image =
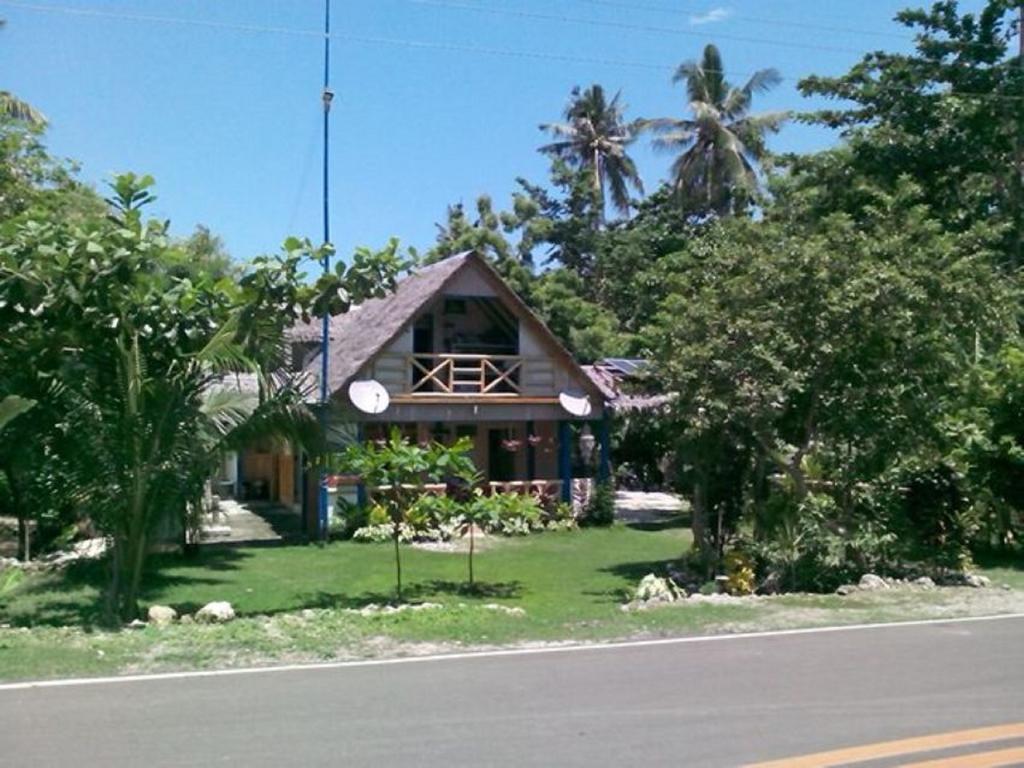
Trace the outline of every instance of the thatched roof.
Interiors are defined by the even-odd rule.
[[[531,324],[548,343],[553,353],[578,372],[582,385],[593,384],[569,353],[543,323],[506,284],[485,258],[473,252],[463,252],[419,269],[399,282],[395,291],[382,299],[372,299],[331,320],[330,331],[329,390],[333,393],[343,388],[369,363],[381,352],[435,299],[442,294],[450,281],[461,271],[471,265],[479,266],[483,273],[520,320]],[[298,325],[289,332],[289,338],[296,342],[321,340],[322,327],[320,320]],[[320,357],[318,352],[306,363],[305,370],[319,377]],[[597,387],[593,387],[594,395],[602,394]]]
[[[399,282],[395,291],[384,298],[372,299],[354,307],[348,312],[331,319],[330,330],[329,389],[333,393],[345,386],[356,374],[394,339],[438,294],[470,257],[471,253],[462,253],[424,267]],[[300,324],[291,331],[293,341],[320,340],[323,328],[318,320],[308,324]],[[318,352],[306,365],[306,370],[319,375],[321,357]]]

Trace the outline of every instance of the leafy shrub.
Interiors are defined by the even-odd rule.
[[[592,526],[609,526],[614,522],[615,514],[615,501],[614,492],[610,483],[605,480],[597,483],[581,518],[581,524]]]
[[[724,559],[727,580],[726,587],[730,595],[748,595],[753,593],[756,585],[756,577],[753,560],[746,554],[737,550],[733,550],[726,555]]]
[[[352,538],[355,532],[369,524],[369,518],[370,506],[354,504],[339,496],[336,501],[334,513],[331,520],[329,534],[332,539],[345,539]]]
[[[964,570],[970,565],[970,546],[974,535],[980,527],[978,515],[970,504],[963,487],[964,476],[949,463],[940,462],[933,465],[909,470],[904,476],[901,484],[904,488],[902,530],[905,539],[910,546],[908,554],[916,559],[926,560],[940,567]]]
[[[857,580],[865,572],[886,573],[895,565],[895,534],[876,523],[864,522],[855,529],[849,529],[836,522],[838,516],[835,502],[829,495],[811,494],[800,505],[794,505],[792,514],[783,518],[772,528],[762,532],[758,540],[740,539],[735,549],[749,557],[756,565],[756,572],[760,578],[776,580],[783,590],[831,591],[842,584]]]
[[[377,525],[368,525],[355,531],[352,537],[354,541],[373,543],[380,543],[392,541],[394,534],[393,523],[386,523]],[[398,540],[403,543],[408,543],[415,540],[417,533],[408,523],[400,523]]]
[[[532,531],[543,528],[541,505],[537,498],[531,495],[508,493],[500,493],[487,497],[480,497],[485,505],[491,505],[493,524],[492,531],[506,535],[526,535]]]

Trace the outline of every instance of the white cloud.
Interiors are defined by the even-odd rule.
[[[712,9],[705,13],[698,15],[691,15],[689,18],[690,25],[697,26],[725,21],[734,13],[731,9],[723,7],[718,7]]]

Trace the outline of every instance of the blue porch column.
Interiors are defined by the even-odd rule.
[[[561,481],[561,497],[564,502],[571,502],[572,469],[571,464],[571,445],[572,433],[570,423],[564,420],[559,422],[559,448],[558,455],[559,477]]]
[[[357,504],[360,509],[365,509],[367,501],[366,488],[364,483],[360,482],[357,486]],[[364,424],[361,422],[357,422],[357,441],[359,445],[363,445],[365,442],[365,435]]]
[[[598,436],[600,453],[599,458],[599,462],[598,479],[603,482],[608,481],[611,475],[610,460],[610,415],[606,409],[599,425],[599,432]]]
[[[535,426],[533,421],[526,421],[527,470],[527,475],[526,480],[531,481],[536,479],[536,451],[534,445],[530,442],[530,438],[534,435]]]

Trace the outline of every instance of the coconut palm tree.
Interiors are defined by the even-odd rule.
[[[34,127],[43,128],[46,124],[46,117],[31,105],[19,99],[7,91],[0,91],[0,116],[22,121]],[[0,30],[6,25],[5,19],[0,19]]]
[[[749,112],[754,94],[765,92],[782,81],[776,69],[760,69],[741,87],[732,86],[725,78],[721,56],[714,44],[705,46],[701,60],[684,62],[673,75],[673,83],[684,82],[693,117],[689,119],[664,118],[641,121],[642,127],[655,133],[654,146],[658,149],[680,153],[672,165],[673,183],[683,202],[720,215],[739,212],[748,205],[758,185],[758,164],[767,154],[765,139],[767,134],[777,132],[788,116],[787,111],[753,114]]]
[[[620,104],[620,92],[608,101],[602,86],[595,84],[584,90],[574,88],[564,115],[566,123],[541,124],[540,129],[551,134],[555,141],[539,148],[541,152],[564,160],[574,167],[590,172],[594,196],[598,206],[599,220],[603,222],[606,203],[606,188],[613,204],[621,213],[628,213],[630,206],[629,187],[643,194],[643,186],[635,165],[625,150],[636,139],[636,123],[626,123],[623,117],[624,105]]]

